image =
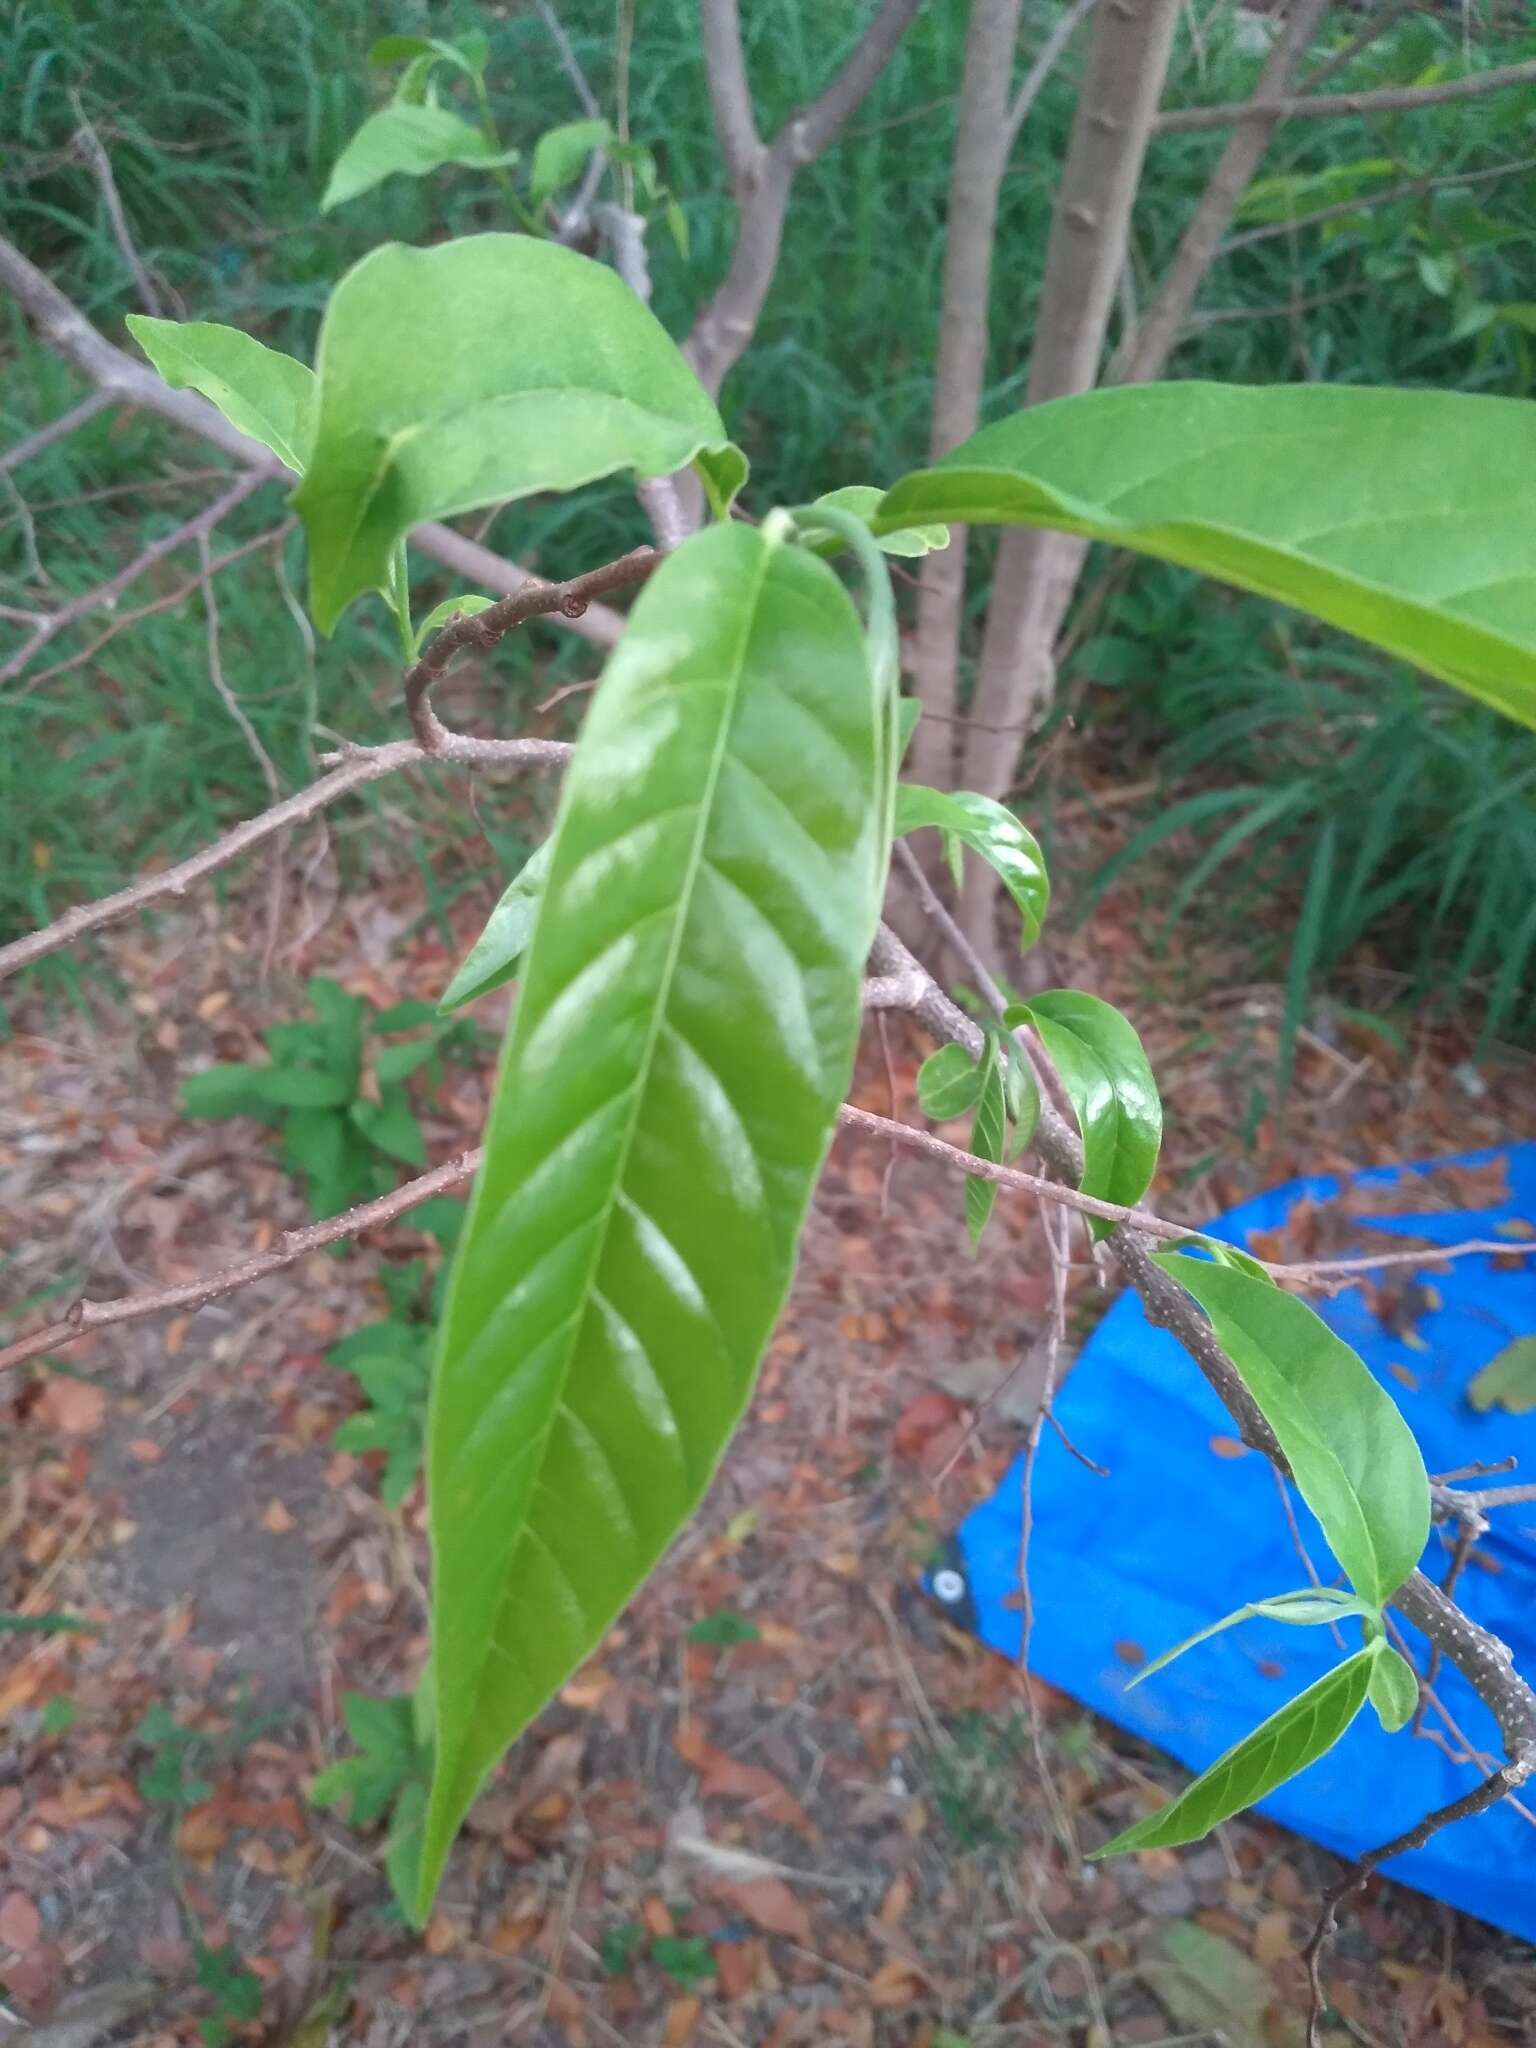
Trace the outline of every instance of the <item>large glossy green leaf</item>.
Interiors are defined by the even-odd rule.
[[[313,371],[292,357],[267,347],[243,331],[214,323],[178,322],[129,313],[126,324],[162,378],[174,388],[193,388],[211,401],[236,428],[264,444],[295,472],[303,474],[313,442],[316,387]]]
[[[421,177],[450,164],[487,170],[517,161],[517,151],[502,151],[488,135],[445,107],[397,101],[367,117],[337,158],[319,206],[324,213],[365,193],[396,173]]]
[[[931,520],[1054,526],[1162,557],[1299,608],[1397,654],[1529,725],[1536,725],[1536,561],[1529,540],[1536,523],[1536,407],[1530,401],[1444,392],[1298,385],[1252,388],[1181,382],[1107,389],[1038,405],[982,430],[934,467],[903,479],[888,494],[875,521],[877,533]]]
[[[1084,1164],[1081,1191],[1106,1201],[1134,1207],[1151,1183],[1161,1145],[1162,1111],[1155,1080],[1135,1028],[1111,1005],[1079,990],[1049,991],[1006,1013],[1009,1024],[1028,1023],[1036,1030],[1070,1098],[1083,1140]],[[1089,1228],[1096,1237],[1105,1237],[1113,1225],[1090,1217]]]
[[[317,362],[320,389],[315,443],[307,475],[295,498],[310,542],[312,612],[326,632],[355,595],[386,586],[394,547],[414,524],[547,490],[566,490],[624,469],[645,477],[671,473],[702,455],[740,477],[715,407],[654,315],[611,270],[562,247],[527,236],[489,234],[422,249],[387,244],[363,259],[335,287],[322,325]]]
[[[1203,1772],[1171,1803],[1146,1817],[1091,1854],[1090,1860],[1132,1850],[1178,1846],[1198,1839],[1223,1820],[1252,1805],[1323,1755],[1347,1729],[1365,1700],[1379,1645],[1373,1644],[1355,1653],[1281,1708]]]
[[[1049,882],[1043,855],[1036,839],[1004,805],[984,795],[966,791],[947,793],[907,782],[897,787],[895,829],[902,835],[930,826],[977,852],[995,868],[1021,915],[1020,948],[1025,950],[1037,940],[1049,903]]]
[[[429,1494],[435,1567],[433,1672],[438,1758],[423,1866],[430,1893],[455,1828],[491,1764],[612,1621],[699,1499],[749,1392],[757,1360],[788,1287],[799,1227],[852,1069],[862,970],[883,887],[888,715],[853,606],[831,571],[803,549],[740,523],[686,541],[648,583],[595,697],[563,794],[543,897],[488,1129],[487,1150],[450,1286],[430,1409]]]
[[[1418,1563],[1430,1530],[1429,1484],[1418,1446],[1399,1409],[1358,1357],[1304,1301],[1238,1271],[1172,1252],[1156,1259],[1198,1301],[1280,1443],[1300,1492],[1357,1593],[1377,1607],[1386,1602]]]
[[[512,879],[491,914],[484,929],[445,990],[437,1006],[445,1014],[504,985],[514,977],[531,936],[553,845],[546,839]]]

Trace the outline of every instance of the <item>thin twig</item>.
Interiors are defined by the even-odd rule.
[[[288,1267],[314,1251],[391,1222],[427,1200],[473,1177],[483,1154],[478,1147],[466,1151],[382,1197],[350,1209],[336,1217],[283,1233],[269,1248],[194,1281],[103,1302],[76,1299],[62,1319],[0,1349],[0,1371],[55,1350],[101,1328],[176,1309],[195,1309]]]
[[[1318,88],[1345,68],[1419,4],[1419,0],[1387,0],[1387,4],[1367,9],[1365,19],[1354,35],[1300,81],[1300,89],[1307,94],[1315,94]]]
[[[208,565],[163,595],[115,618],[110,626],[76,653],[28,676],[19,694],[29,694],[54,677],[78,667],[93,657],[107,643],[145,618],[173,608],[203,584],[205,574],[216,575],[229,566],[263,549],[284,541],[297,525],[297,520],[292,518],[213,558]]]
[[[113,404],[113,395],[107,391],[97,388],[59,417],[33,432],[0,456],[0,474],[8,474],[31,460],[59,440],[66,437]]]
[[[275,764],[224,674],[221,652],[220,618],[212,581],[212,569],[206,532],[199,532],[197,539],[200,567],[199,582],[204,599],[206,634],[206,653],[210,678],[216,693],[240,731],[260,770],[274,804],[281,802],[281,784]]]
[[[1026,1440],[1020,1484],[1021,1520],[1017,1563],[1022,1606],[1019,1664],[1024,1676],[1032,1750],[1046,1800],[1063,1846],[1080,1861],[1080,1852],[1073,1820],[1057,1788],[1046,1751],[1041,1713],[1029,1667],[1035,1612],[1029,1573],[1031,1539],[1033,1530],[1033,1481],[1044,1425],[1052,1414],[1058,1378],[1061,1348],[1066,1336],[1066,1291],[1069,1256],[1069,1219],[1041,1207],[1040,1216],[1052,1272],[1052,1305],[1039,1398]]]
[[[927,1130],[883,1117],[845,1103],[839,1109],[839,1123],[924,1154],[951,1168],[1036,1197],[1057,1206],[1106,1221],[1127,1224],[1163,1241],[1186,1240],[1197,1234],[1189,1226],[1167,1222],[1145,1211],[1102,1201],[1047,1177],[991,1161],[952,1145]]]
[[[1446,1826],[1484,1812],[1522,1783],[1532,1767],[1529,1758],[1522,1767],[1514,1762],[1497,1767],[1474,1789],[1425,1816],[1413,1827],[1357,1859],[1341,1879],[1327,1889],[1316,1926],[1304,1952],[1309,1981],[1308,2048],[1322,2048],[1320,2028],[1327,2004],[1320,1972],[1323,1954],[1335,1929],[1338,1906],[1361,1888],[1382,1862],[1423,1846],[1433,1835]]]
[[[1078,28],[1095,6],[1097,0],[1075,0],[1046,38],[1020,85],[1007,114],[1005,154],[1010,155],[1024,121]]]
[[[211,403],[192,391],[171,389],[147,364],[110,344],[57,286],[10,241],[0,235],[0,286],[12,292],[46,347],[84,373],[115,401],[156,413],[230,454],[249,470],[282,482],[293,475],[268,449],[233,427]],[[531,573],[440,522],[425,522],[411,530],[410,543],[480,589],[509,594],[525,587]],[[592,605],[581,619],[566,622],[575,633],[602,646],[615,645],[623,630],[623,617],[606,606]]]
[[[593,599],[645,579],[659,566],[664,556],[649,547],[638,549],[610,563],[564,582],[529,585],[477,614],[457,614],[444,625],[405,674],[403,685],[405,710],[422,752],[433,755],[441,751],[448,735],[432,715],[427,699],[431,686],[444,674],[456,654],[469,646],[487,650],[498,643],[510,630],[536,616],[558,613],[568,619],[579,618]]]
[[[261,474],[242,475],[210,505],[143,550],[112,577],[80,594],[51,615],[0,669],[0,684],[10,680],[25,668],[35,653],[70,625],[91,612],[111,605],[122,591],[174,550],[199,539],[268,480]]]
[[[1421,177],[1341,201],[1298,216],[1229,235],[1216,252],[1222,257],[1271,239],[1286,237],[1328,222],[1406,198],[1425,196],[1439,189],[1493,182],[1536,166],[1536,158],[1524,158],[1475,172],[1446,173],[1436,177]]]
[[[1219,128],[1250,120],[1369,117],[1385,113],[1414,111],[1536,82],[1535,60],[1490,69],[1459,79],[1425,86],[1223,103],[1209,107],[1172,110],[1159,114],[1153,126],[1156,134],[1184,133]]]
[[[340,766],[305,789],[241,825],[186,860],[101,899],[72,909],[44,928],[0,948],[0,979],[165,897],[183,895],[191,885],[228,864],[268,838],[317,813],[353,789],[429,759],[464,766],[563,764],[573,751],[569,743],[539,739],[491,740],[447,733],[429,755],[414,738],[346,751]]]
[[[71,92],[70,99],[79,124],[73,139],[74,151],[96,180],[107,214],[111,234],[132,278],[137,292],[146,312],[155,317],[162,316],[164,309],[160,296],[133,242],[114,177],[109,156],[96,131],[85,114],[77,93]]]

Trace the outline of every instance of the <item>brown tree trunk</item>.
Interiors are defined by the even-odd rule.
[[[929,450],[935,463],[970,435],[977,426],[988,348],[988,306],[998,195],[1009,152],[1008,101],[1010,74],[1022,0],[972,0],[946,219],[941,308]],[[958,658],[965,583],[967,529],[954,526],[949,547],[923,558],[917,611],[914,666],[925,714],[914,737],[911,758],[917,780],[942,788],[951,787],[954,775]]]
[[[1171,51],[1179,0],[1104,0],[1096,15],[1088,61],[1053,217],[1027,396],[1031,404],[1091,389],[1097,378],[1109,315],[1126,251],[1130,217]],[[971,726],[963,755],[963,782],[970,788],[1001,797],[1010,785],[1022,735],[1050,701],[1054,686],[1053,645],[1085,552],[1085,543],[1071,536],[1021,528],[1004,534],[983,643]],[[974,944],[990,950],[993,888],[973,867],[967,882],[963,921]]]
[[[1228,142],[1184,232],[1172,262],[1152,302],[1124,350],[1125,362],[1112,373],[1116,380],[1131,383],[1159,378],[1184,330],[1198,292],[1230,226],[1238,202],[1249,185],[1279,122],[1279,117],[1240,121]],[[1296,0],[1264,66],[1252,95],[1256,103],[1279,99],[1288,91],[1326,10],[1328,0]]]

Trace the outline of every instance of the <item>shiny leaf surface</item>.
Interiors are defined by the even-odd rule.
[[[735,523],[712,527],[679,547],[646,586],[597,692],[563,794],[544,891],[488,1130],[487,1151],[450,1285],[432,1397],[428,1468],[435,1579],[432,1677],[438,1762],[424,1849],[423,1904],[486,1770],[605,1630],[697,1503],[749,1394],[757,1361],[788,1287],[799,1228],[852,1070],[861,979],[884,879],[889,707],[875,684],[858,618],[834,574],[807,552]]]
[[[514,977],[531,936],[551,854],[552,843],[546,840],[530,857],[505,890],[491,914],[484,929],[442,995],[438,1008],[444,1014],[503,986]]]
[[[1052,526],[1157,556],[1296,607],[1394,653],[1529,725],[1536,725],[1536,562],[1529,540],[1536,523],[1536,407],[1531,401],[1419,389],[1390,390],[1308,384],[1252,388],[1184,381],[1107,389],[1034,406],[980,431],[933,468],[910,475],[889,491],[875,522],[877,532],[931,520]]]
[[[1349,1726],[1365,1700],[1378,1645],[1358,1651],[1284,1706],[1198,1776],[1180,1796],[1092,1853],[1090,1860],[1134,1850],[1176,1846],[1198,1840],[1217,1824],[1258,1801],[1328,1751]]]
[[[659,322],[614,272],[563,247],[526,236],[487,234],[423,249],[389,245],[376,249],[342,278],[327,307],[317,357],[319,399],[313,455],[296,499],[311,547],[311,610],[326,632],[354,596],[386,586],[396,545],[414,524],[547,490],[568,490],[624,469],[648,477],[671,473],[713,449],[716,475],[738,474],[716,409]]]
[[[1281,1445],[1302,1498],[1317,1519],[1330,1548],[1360,1595],[1377,1608],[1384,1604],[1417,1564],[1429,1535],[1430,1501],[1427,1474],[1414,1436],[1394,1403],[1358,1357],[1303,1300],[1241,1272],[1175,1253],[1155,1255],[1158,1262],[1198,1301]]]
[[[1037,1031],[1074,1108],[1083,1142],[1084,1164],[1081,1190],[1102,1200],[1133,1207],[1147,1190],[1155,1170],[1162,1138],[1162,1111],[1156,1084],[1136,1031],[1113,1006],[1082,991],[1050,991],[1007,1013],[1009,1023],[1028,1022]],[[1113,1225],[1100,1219],[1087,1219],[1093,1236],[1106,1237]]]
[[[974,850],[995,869],[1021,915],[1020,950],[1025,950],[1036,941],[1048,908],[1050,891],[1044,857],[1036,840],[1011,811],[991,798],[972,792],[940,792],[918,784],[902,783],[897,787],[895,829],[901,836],[930,825]]]
[[[178,322],[129,313],[126,325],[165,382],[177,389],[193,388],[211,401],[234,427],[264,444],[295,472],[303,473],[313,444],[316,385],[313,371],[292,357],[267,347],[241,330],[213,323]]]

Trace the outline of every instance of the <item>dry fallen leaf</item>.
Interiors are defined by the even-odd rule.
[[[869,1997],[875,2006],[888,2008],[906,2004],[917,1992],[919,1979],[912,1965],[903,1958],[892,1958],[880,1966],[869,1984]]]
[[[106,1394],[103,1388],[89,1382],[51,1373],[32,1412],[45,1426],[70,1436],[93,1433],[103,1422],[106,1406]]]
[[[29,1896],[19,1891],[13,1891],[0,1900],[0,1943],[19,1954],[24,1954],[35,1948],[41,1939],[41,1922],[37,1908]]]
[[[813,1932],[808,1912],[783,1880],[771,1875],[744,1880],[717,1879],[710,1884],[712,1892],[766,1932],[780,1935],[806,1946],[812,1946]]]
[[[1269,1968],[1293,1953],[1292,1920],[1289,1911],[1277,1909],[1265,1914],[1260,1920],[1253,1934],[1252,1951],[1255,1960],[1264,1967]]]

